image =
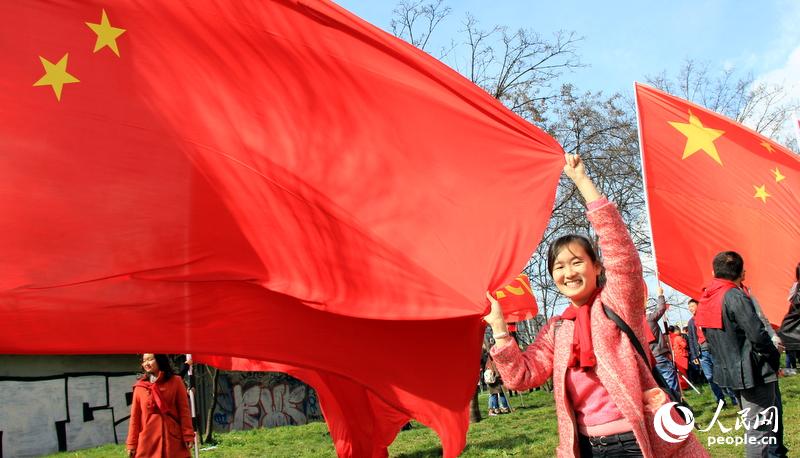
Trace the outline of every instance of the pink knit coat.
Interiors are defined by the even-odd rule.
[[[644,294],[641,263],[627,229],[615,205],[604,200],[586,214],[599,237],[599,245],[604,258],[607,281],[600,296],[591,308],[591,332],[597,363],[595,368],[597,376],[624,417],[630,422],[634,434],[645,458],[684,457],[705,457],[710,456],[693,434],[678,444],[666,442],[654,432],[654,408],[646,406],[644,392],[657,386],[647,367],[626,336],[603,312],[601,301],[613,310],[628,323],[643,343]],[[575,416],[565,390],[565,378],[573,340],[574,322],[554,317],[542,328],[534,342],[522,353],[516,345],[509,344],[501,348],[493,347],[491,352],[506,387],[513,390],[523,390],[538,386],[553,376],[554,392],[559,434],[558,457],[579,456]]]

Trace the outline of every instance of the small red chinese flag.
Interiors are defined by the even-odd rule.
[[[505,319],[508,323],[513,323],[530,319],[534,317],[538,314],[538,305],[532,291],[528,277],[524,274],[519,274],[512,282],[500,289],[494,292],[494,296],[498,301],[502,307]]]
[[[745,279],[772,324],[779,324],[786,311],[786,295],[794,279],[794,271],[800,251],[800,161],[796,155],[784,147],[740,124],[692,103],[638,83],[636,89],[643,161],[658,270],[663,281],[687,295],[697,298],[712,276],[712,259],[718,252],[732,250],[744,257]]]

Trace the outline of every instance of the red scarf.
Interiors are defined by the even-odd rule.
[[[702,344],[706,342],[706,339],[702,330],[702,328],[695,326],[697,332],[698,344]]]
[[[572,304],[562,313],[561,318],[575,322],[575,329],[573,335],[572,350],[569,362],[567,367],[579,367],[583,369],[593,368],[596,363],[591,335],[591,308],[603,288],[597,288],[587,302],[579,307]]]
[[[148,390],[158,409],[162,413],[175,418],[176,416],[171,406],[168,406],[162,397],[161,391],[157,385],[162,385],[163,383],[162,375],[160,372],[159,375],[155,382],[151,382],[145,378],[137,381],[133,386],[134,388],[139,387]]]
[[[699,301],[695,321],[698,328],[703,328],[722,329],[722,307],[725,294],[732,288],[737,288],[736,284],[730,280],[714,278],[704,292]]]

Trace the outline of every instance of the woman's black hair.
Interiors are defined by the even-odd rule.
[[[174,374],[174,370],[170,361],[169,357],[165,354],[154,354],[155,359],[162,374],[162,380],[166,381]]]
[[[175,373],[169,358],[167,354],[153,354],[156,363],[161,373],[161,380],[164,381],[168,380]],[[146,374],[142,377],[142,378],[146,378]]]
[[[800,263],[799,261],[796,267],[796,281],[800,283]]]

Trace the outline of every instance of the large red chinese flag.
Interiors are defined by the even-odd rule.
[[[91,1],[76,2],[1,2],[0,108],[0,353],[125,353],[147,351],[234,356],[281,363],[347,378],[399,410],[434,427],[443,439],[448,456],[463,447],[467,407],[479,366],[481,314],[486,310],[484,293],[507,283],[523,267],[546,225],[563,159],[557,143],[440,62],[325,1]],[[524,211],[496,212],[512,195]],[[340,396],[353,396],[353,389],[342,388]]]
[[[786,310],[786,294],[792,283],[800,249],[800,160],[792,152],[742,125],[713,112],[655,89],[637,83],[636,89],[644,169],[658,270],[662,280],[685,294],[697,298],[712,276],[712,259],[720,251],[733,250],[743,255],[746,273],[745,283],[749,285],[771,323],[779,325]]]

